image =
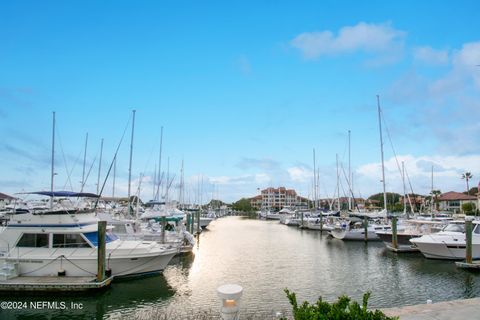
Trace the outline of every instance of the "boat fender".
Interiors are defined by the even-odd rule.
[[[66,276],[66,271],[64,269],[60,269],[57,273],[58,276],[61,277]]]

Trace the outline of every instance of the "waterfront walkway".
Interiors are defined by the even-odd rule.
[[[399,316],[401,320],[435,320],[468,319],[478,319],[480,312],[480,298],[474,298],[470,299],[448,301],[430,304],[425,304],[410,306],[395,308],[387,308],[382,310],[387,316]]]

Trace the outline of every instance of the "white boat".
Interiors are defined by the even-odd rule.
[[[67,276],[94,276],[97,272],[98,221],[93,210],[62,209],[54,210],[31,211],[20,214],[11,215],[7,225],[0,228],[0,259],[7,263],[16,263],[19,276],[49,276],[56,275],[63,270]],[[153,241],[124,241],[117,238],[110,230],[106,236],[106,266],[111,272],[114,277],[133,276],[163,271],[179,248],[159,244]]]
[[[365,240],[365,229],[363,221],[347,220],[343,221],[339,221],[330,233],[334,238],[344,240],[354,240],[358,241]],[[380,241],[381,239],[377,236],[376,232],[378,231],[391,229],[391,226],[383,224],[374,223],[370,224],[370,222],[367,228],[367,241]]]
[[[441,231],[437,233],[424,236],[410,240],[421,252],[426,258],[436,259],[459,260],[465,259],[466,255],[465,222],[463,221],[452,221]],[[480,221],[473,221],[472,244],[472,259],[480,259]]]
[[[446,220],[443,219],[439,220],[411,219],[409,220],[399,221],[397,228],[397,248],[392,248],[392,230],[380,230],[376,232],[377,236],[382,240],[388,249],[400,252],[414,252],[418,251],[418,248],[410,242],[411,239],[418,238],[424,235],[435,233],[441,231],[446,224]]]
[[[268,212],[266,215],[266,219],[271,220],[281,220],[293,216],[295,212],[289,208],[285,207],[279,211],[275,213],[271,212]]]

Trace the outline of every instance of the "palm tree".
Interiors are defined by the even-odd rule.
[[[469,185],[468,181],[472,178],[473,178],[473,175],[469,172],[465,172],[466,173],[462,174],[462,177],[461,178],[466,180],[467,192],[468,196],[469,194]]]
[[[434,197],[434,201],[437,212],[439,209],[439,207],[438,196],[441,195],[441,191],[439,190],[432,190],[432,194]]]

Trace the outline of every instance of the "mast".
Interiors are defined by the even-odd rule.
[[[156,180],[157,176],[157,164],[155,164],[155,166],[153,178],[153,190],[152,199],[154,200],[155,198],[157,182]]]
[[[433,175],[433,170],[434,168],[432,164],[431,173],[431,213],[433,216],[433,207],[434,203],[433,202],[434,192]]]
[[[378,114],[379,124],[380,140],[381,152],[382,172],[382,177],[383,191],[384,205],[384,209],[387,210],[387,204],[386,189],[385,178],[384,161],[383,140],[382,132],[381,119],[381,115],[380,102],[379,95],[377,95],[377,100]]]
[[[169,173],[170,175],[169,168],[169,157],[167,157],[167,177],[166,182],[165,199],[165,203],[169,202],[168,201],[169,195],[169,185],[170,181]]]
[[[79,192],[83,192],[83,189],[85,185],[85,177],[86,161],[86,157],[88,141],[88,133],[87,131],[86,136],[84,152],[83,167],[82,178],[81,187],[81,191]]]
[[[128,188],[128,211],[130,214],[131,206],[131,202],[130,198],[131,192],[131,174],[133,150],[134,132],[135,120],[135,116],[136,110],[133,110],[132,112],[133,116],[132,125],[131,139],[130,152],[129,169]]]
[[[314,209],[314,212],[316,212],[317,208],[317,187],[316,170],[316,161],[315,152],[315,148],[313,148],[313,159],[314,177],[313,182],[314,186],[313,191]]]
[[[52,137],[52,146],[51,165],[51,193],[52,195],[50,197],[50,209],[54,208],[53,207],[53,200],[54,180],[54,174],[55,176],[54,169],[54,165],[55,145],[55,112],[53,112],[53,118]]]
[[[157,175],[158,173],[157,180],[157,185],[158,183],[157,190],[155,200],[159,200],[160,191],[161,179],[161,166],[162,154],[163,136],[163,126],[161,126],[160,148],[159,151],[159,163],[158,170]]]
[[[184,189],[184,161],[182,158],[181,169],[180,181],[179,196],[179,205],[181,209],[183,207]]]
[[[114,159],[113,176],[112,193],[112,198],[116,197],[115,196],[115,187],[116,171],[116,167],[117,155],[115,155]]]
[[[406,188],[405,181],[405,170],[404,163],[402,160],[402,174],[403,190],[404,196],[403,203],[404,209],[403,211],[404,215],[407,215],[407,220],[409,217],[406,210],[407,200]]]
[[[98,171],[97,188],[97,196],[99,193],[100,182],[101,168],[102,158],[103,148],[103,144],[104,140],[102,137],[101,142],[100,156],[99,163]]]
[[[352,208],[352,203],[351,194],[352,190],[351,179],[351,132],[352,131],[348,130],[348,181],[349,179],[348,183],[349,191],[351,192],[348,192],[348,210],[351,210]]]
[[[336,162],[337,180],[337,203],[339,212],[341,210],[340,203],[340,191],[339,174],[339,167],[338,158],[338,154],[336,154]]]

